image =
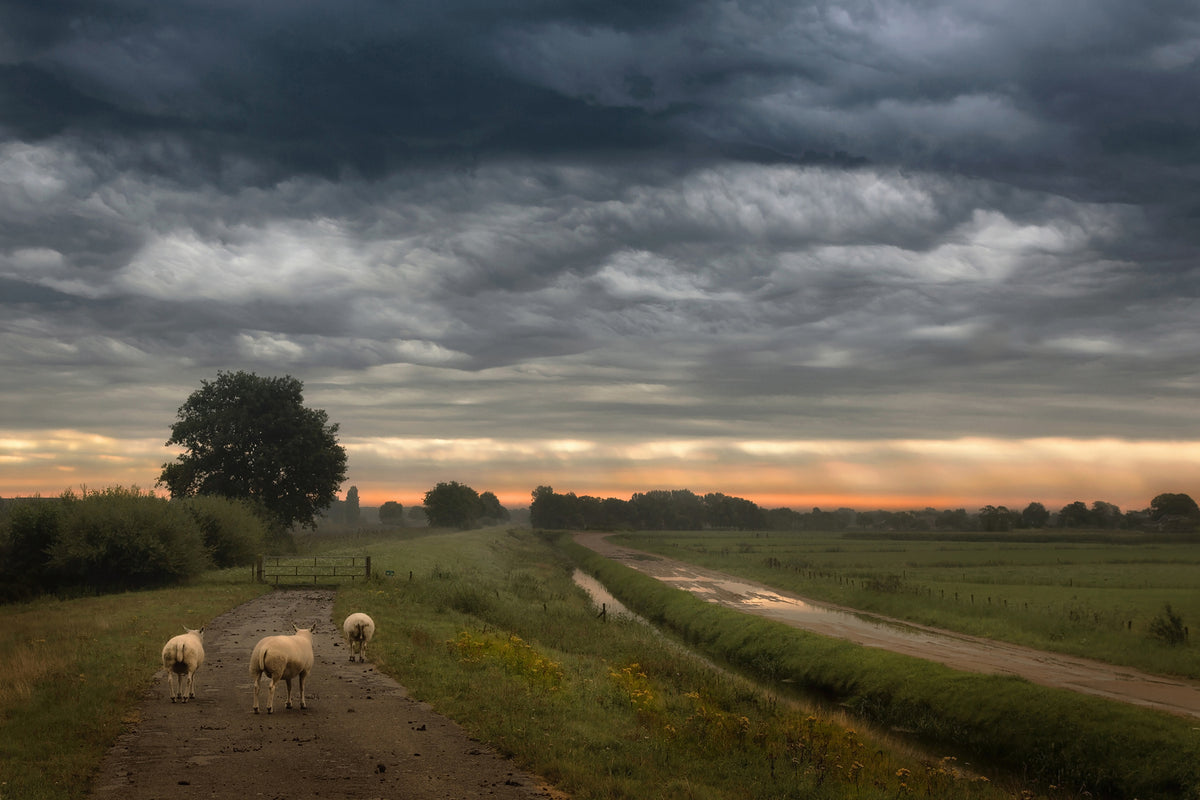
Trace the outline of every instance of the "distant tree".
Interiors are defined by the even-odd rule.
[[[805,526],[808,530],[823,531],[841,531],[856,523],[858,515],[853,509],[841,508],[834,512],[824,511],[818,507],[814,507],[806,520]]]
[[[787,531],[802,530],[804,526],[804,515],[787,507],[768,509],[765,513],[767,527],[771,530],[782,530]]]
[[[1041,502],[1032,502],[1021,512],[1020,519],[1020,523],[1022,527],[1029,528],[1044,528],[1050,519],[1050,513]]]
[[[351,486],[348,490],[343,508],[344,522],[351,525],[357,525],[360,521],[361,513],[358,490],[356,486]]]
[[[326,411],[304,407],[301,381],[290,376],[267,378],[244,372],[221,372],[214,381],[205,381],[181,406],[166,446],[182,446],[185,452],[172,463],[164,464],[158,484],[166,487],[174,498],[209,495],[248,500],[267,515],[280,534],[295,524],[315,528],[317,514],[331,505],[346,474],[346,452],[337,442],[338,425],[329,423]]]
[[[1120,508],[1113,504],[1098,500],[1093,503],[1090,512],[1090,524],[1095,527],[1109,529],[1120,527],[1123,520]]]
[[[712,527],[742,530],[763,530],[768,527],[766,513],[752,501],[717,493],[708,493],[703,498],[703,506],[706,523]]]
[[[981,509],[979,517],[981,529],[985,531],[1007,531],[1011,529],[1015,515],[1005,506],[996,507],[990,505]]]
[[[968,512],[964,508],[960,508],[955,510],[944,510],[937,515],[934,521],[935,528],[945,530],[953,530],[962,531],[974,529],[974,525]]]
[[[510,516],[508,510],[501,505],[496,495],[488,490],[479,495],[480,506],[481,510],[481,517],[500,522],[507,521]]]
[[[1091,515],[1086,504],[1081,501],[1076,501],[1060,509],[1058,517],[1058,526],[1063,527],[1075,528],[1088,527],[1091,523]]]
[[[424,509],[430,525],[438,527],[467,528],[482,516],[482,507],[478,493],[470,487],[454,481],[440,483],[433,489],[426,492],[424,496]]]
[[[571,527],[567,507],[568,501],[566,496],[555,493],[552,487],[541,484],[531,493],[530,520],[531,527],[538,529],[559,529]]]
[[[386,524],[399,525],[403,525],[404,517],[404,509],[402,505],[395,501],[386,501],[380,506],[378,514],[381,523]]]
[[[1157,522],[1166,517],[1181,517],[1191,519],[1200,518],[1200,509],[1195,501],[1189,495],[1180,493],[1164,493],[1155,497],[1150,503],[1151,520]]]
[[[409,508],[407,513],[409,521],[413,524],[419,526],[426,526],[429,522],[425,508],[421,506],[414,506]]]

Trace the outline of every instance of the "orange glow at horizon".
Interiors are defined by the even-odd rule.
[[[339,496],[356,485],[362,506],[374,508],[392,499],[408,508],[422,503],[424,492],[441,482],[458,481],[481,492],[492,491],[508,509],[528,507],[533,489],[545,484],[558,493],[628,500],[634,493],[685,488],[699,495],[716,492],[753,501],[764,508],[885,510],[966,509],[971,513],[988,504],[1019,510],[1036,501],[1053,511],[1072,502],[1104,500],[1127,510],[1142,510],[1160,492],[1185,492],[1200,497],[1200,442],[1044,438],[1016,440],[965,438],[940,440],[726,442],[702,440],[621,443],[579,440],[427,439],[352,439],[343,442],[349,457],[349,474]],[[152,490],[163,465],[176,456],[157,439],[116,439],[82,431],[60,430],[33,435],[0,430],[0,497],[59,494],[64,491],[120,485]]]

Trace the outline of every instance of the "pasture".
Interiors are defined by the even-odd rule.
[[[644,532],[620,534],[617,540],[634,547],[755,580],[808,597],[920,623],[1139,668],[1150,672],[1200,678],[1200,538],[1181,536],[1148,536],[1131,532],[1046,530],[1003,533],[888,534],[789,532]],[[1168,603],[1185,628],[1197,628],[1188,640],[1172,644],[1154,631]]]
[[[351,610],[369,613],[378,627],[368,656],[375,666],[498,751],[580,799],[603,798],[892,798],[913,794],[934,798],[1080,797],[1080,785],[1059,785],[1033,760],[1023,778],[930,744],[921,748],[837,711],[808,704],[776,684],[765,687],[708,662],[646,626],[620,619],[599,620],[584,591],[573,583],[574,554],[552,535],[496,528],[465,532],[430,531],[303,538],[303,552],[372,555],[375,578],[340,587],[331,621],[338,625]],[[218,575],[189,587],[75,600],[54,600],[0,607],[0,673],[21,676],[23,690],[0,698],[0,797],[75,800],[86,796],[87,778],[123,726],[136,724],[140,692],[160,669],[159,648],[182,622],[195,626],[265,589],[240,569],[237,583]],[[1175,721],[1162,728],[1152,713],[1090,704],[1079,706],[1096,740],[1110,741],[1119,751],[1138,752],[1142,733],[1177,737]],[[896,677],[893,661],[830,642],[823,651],[801,638],[801,650],[839,670],[851,663],[855,680],[870,681],[875,673]],[[944,680],[907,661],[903,689],[955,690],[955,704],[976,710],[980,691],[973,680]],[[724,558],[768,540],[747,535],[740,540],[711,538],[691,540],[686,546]],[[699,624],[715,609],[645,579]],[[1011,717],[994,719],[982,729],[1030,743],[1029,721]],[[713,617],[714,642],[734,641],[751,630],[743,619]],[[987,693],[1006,693],[1018,707],[1036,687],[1010,680],[986,682]],[[769,631],[738,647],[771,646],[771,658],[782,658],[786,642]],[[842,586],[852,565],[827,563],[826,586]],[[1195,748],[1177,738],[1155,748],[1167,759]],[[859,545],[826,538],[830,556],[848,556]],[[1056,751],[1047,747],[1034,755],[1054,768]],[[860,569],[874,557],[866,544],[857,556]],[[907,707],[917,711],[923,701],[910,692]],[[1199,796],[1193,787],[1170,796]],[[739,554],[762,561],[764,552]]]

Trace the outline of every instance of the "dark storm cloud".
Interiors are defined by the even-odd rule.
[[[508,8],[485,2],[209,5],[207,3],[6,4],[3,14],[10,55],[0,72],[0,89],[7,101],[4,127],[12,137],[79,136],[105,150],[107,137],[179,141],[185,167],[166,154],[125,152],[123,157],[183,178],[193,169],[228,179],[229,158],[244,158],[268,181],[294,171],[337,176],[344,168],[373,177],[416,162],[450,159],[464,167],[501,154],[673,153],[695,157],[889,164],[965,170],[973,174],[1076,192],[1091,198],[1146,202],[1151,191],[1188,189],[1200,139],[1200,110],[1194,102],[1199,18],[1195,4],[957,3],[681,3],[617,4],[544,2]]]
[[[626,26],[659,24],[682,12],[681,4],[648,4],[636,11],[621,4],[533,4],[515,13],[480,3],[390,4],[363,2],[343,4],[260,4],[215,8],[205,4],[91,4],[39,10],[9,7],[3,15],[15,58],[0,71],[0,90],[12,110],[3,122],[10,135],[27,138],[69,134],[102,143],[107,136],[181,140],[190,159],[218,174],[230,152],[258,163],[268,179],[292,171],[337,175],[345,167],[370,176],[417,161],[450,158],[468,162],[482,152],[553,152],[663,143],[663,134],[640,114],[587,102],[514,77],[497,59],[494,41],[501,30],[549,17],[571,25]],[[170,163],[147,157],[144,166],[172,172]]]
[[[347,428],[364,437],[553,436],[820,438],[1095,435],[1168,437],[1194,423],[1200,236],[1200,7],[1186,2],[655,2],[243,3],[117,2],[0,4],[0,368],[17,379],[0,397],[5,418],[34,429],[71,428],[90,418],[107,430],[162,429],[185,394],[220,368],[296,373],[345,410]]]

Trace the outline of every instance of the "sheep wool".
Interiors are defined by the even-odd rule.
[[[354,661],[357,653],[359,662],[365,662],[366,645],[372,638],[375,631],[375,623],[369,615],[361,612],[357,612],[349,615],[345,620],[343,626],[343,632],[350,648],[350,662]]]
[[[172,703],[195,699],[194,686],[195,673],[204,662],[205,654],[203,643],[204,628],[196,629],[185,628],[185,633],[177,635],[168,640],[162,651],[162,663],[168,674],[168,686]]]
[[[306,709],[305,684],[314,662],[312,637],[318,627],[315,623],[309,628],[300,628],[294,625],[295,632],[291,635],[277,635],[265,637],[258,642],[252,652],[249,669],[253,684],[253,713],[259,713],[259,692],[262,675],[269,679],[267,702],[267,713],[271,714],[273,710],[273,700],[277,683],[281,680],[285,682],[287,693],[285,708],[292,709],[292,679],[298,679],[300,709]]]

